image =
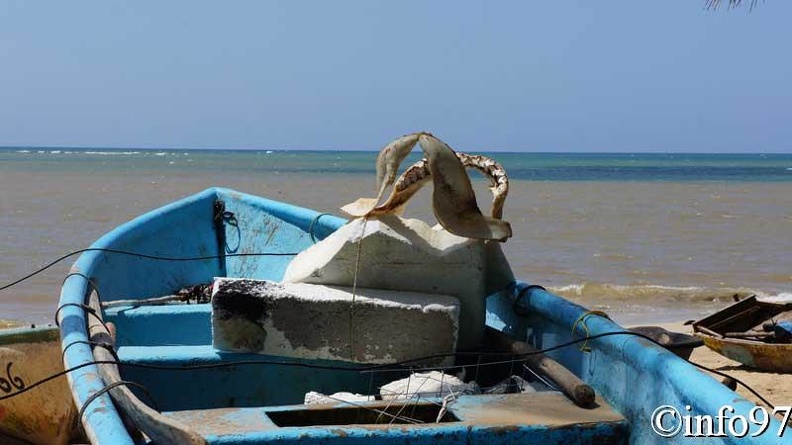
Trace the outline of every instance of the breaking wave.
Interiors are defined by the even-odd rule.
[[[777,302],[792,302],[792,293],[782,292],[774,293],[742,287],[710,287],[688,286],[640,285],[624,285],[605,283],[586,282],[588,283],[566,285],[548,288],[553,292],[565,297],[577,300],[590,301],[620,301],[645,304],[677,302],[698,303],[723,302],[732,302],[735,296],[741,299],[755,294],[759,300]]]
[[[142,153],[139,151],[86,151],[82,154],[91,155],[113,156],[124,155],[136,155]]]

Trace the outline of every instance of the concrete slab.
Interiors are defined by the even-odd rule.
[[[457,341],[459,309],[458,299],[444,295],[359,288],[353,298],[352,288],[295,283],[283,284],[257,280],[218,278],[214,285],[212,303],[213,346],[221,351],[252,352],[298,358],[323,359],[382,364],[399,362],[420,357],[454,353]],[[447,363],[449,359],[438,359],[432,363]]]

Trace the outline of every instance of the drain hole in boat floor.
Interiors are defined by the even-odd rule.
[[[440,412],[441,406],[432,404],[411,404],[407,406],[402,405],[338,408],[322,408],[265,412],[267,416],[279,427],[296,427],[330,425],[410,424],[419,423],[435,423]],[[440,419],[441,423],[460,421],[450,411],[446,411]]]

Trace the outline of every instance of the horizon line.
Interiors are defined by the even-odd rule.
[[[57,146],[43,145],[39,146],[27,145],[0,145],[0,150],[10,150],[14,149],[21,150],[77,150],[81,151],[94,150],[125,151],[132,150],[155,151],[181,151],[185,150],[202,151],[248,151],[252,152],[259,151],[287,152],[291,151],[314,152],[352,152],[367,153],[378,152],[380,149],[344,149],[288,148],[220,148],[198,147],[151,147],[117,146],[113,147],[105,146]],[[685,150],[675,151],[658,151],[654,150],[642,151],[627,151],[623,150],[605,151],[596,150],[592,151],[586,150],[502,150],[483,149],[479,150],[467,150],[467,152],[520,154],[520,153],[543,154],[693,154],[714,155],[723,154],[746,155],[777,155],[792,154],[792,151],[689,151]]]

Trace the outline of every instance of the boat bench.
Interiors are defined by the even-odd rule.
[[[380,373],[362,378],[358,370],[337,370],[316,373],[316,368],[324,366],[338,368],[351,367],[355,365],[344,362],[288,358],[251,353],[222,352],[209,345],[172,345],[168,346],[119,346],[117,353],[122,363],[120,369],[123,378],[141,384],[152,394],[158,407],[163,410],[177,410],[191,408],[244,407],[268,405],[303,403],[305,392],[312,391],[331,393],[342,391],[365,392],[392,379],[393,374]],[[133,391],[142,401],[147,401],[147,394],[132,386]]]
[[[123,378],[142,384],[155,398],[154,402],[163,410],[174,410],[194,408],[242,407],[302,403],[306,392],[315,391],[330,394],[340,391],[374,394],[381,385],[407,376],[407,370],[399,372],[361,374],[357,371],[316,372],[316,366],[347,367],[362,366],[334,360],[304,359],[245,352],[222,351],[212,347],[211,305],[206,304],[180,305],[110,308],[106,312],[106,320],[116,324],[118,355],[122,362],[132,364],[120,368]],[[142,400],[146,400],[147,395],[133,386],[132,391]],[[200,365],[200,369],[180,369]],[[288,364],[301,363],[297,368]]]
[[[210,345],[212,341],[211,304],[185,304],[183,305],[172,305],[110,308],[105,310],[105,317],[106,321],[115,323],[117,334],[116,344],[120,346],[130,345],[143,346],[176,345]]]

